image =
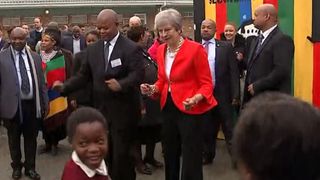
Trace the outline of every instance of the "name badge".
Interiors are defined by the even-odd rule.
[[[122,65],[121,60],[120,58],[116,58],[118,59],[111,60],[111,66],[112,68],[117,67]]]

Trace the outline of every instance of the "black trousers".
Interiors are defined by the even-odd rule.
[[[233,116],[234,111],[232,106],[228,104],[222,103],[217,106],[212,109],[212,110],[205,114],[204,119],[203,129],[204,137],[204,158],[210,159],[214,159],[215,155],[216,143],[216,138],[219,131],[221,125],[225,138],[225,139],[227,146],[228,151],[231,155],[232,150],[231,146],[232,146],[231,140],[232,140],[233,129],[234,125]]]
[[[23,120],[21,123],[20,116],[20,110],[18,109],[16,114],[13,119],[5,119],[4,124],[7,129],[8,138],[10,154],[12,161],[11,165],[13,169],[20,169],[24,166],[26,170],[35,170],[35,160],[37,144],[37,140],[39,120],[36,117],[36,111],[35,104],[33,100],[22,100],[21,105]],[[21,149],[20,145],[21,135],[22,134],[24,138],[24,145],[25,161],[23,164],[21,161]]]
[[[184,113],[177,109],[172,100],[169,93],[166,104],[162,112],[163,114],[163,120],[164,120],[162,129],[163,141],[163,145],[165,164],[165,180],[180,180],[179,176],[180,174],[180,156],[182,156],[181,180],[203,180],[202,163],[202,135],[201,131],[202,125],[202,115],[189,115]]]
[[[140,119],[139,112],[140,114],[140,106],[137,105],[139,101],[135,99],[131,101],[128,101],[128,96],[136,96],[133,94],[106,94],[105,99],[106,103],[101,104],[97,107],[105,116],[109,126],[109,131],[108,135],[109,145],[108,153],[106,159],[108,165],[108,169],[112,180],[136,180],[135,165],[133,152],[135,143],[138,119]],[[137,93],[137,97],[139,97]],[[136,97],[129,97],[134,98]]]
[[[135,168],[134,151],[133,153],[135,143],[134,128],[136,127],[132,127],[132,129],[124,129],[122,130],[118,129],[114,129],[111,124],[110,128],[109,141],[109,151],[107,159],[109,171],[112,179],[115,180],[135,180],[136,178]]]

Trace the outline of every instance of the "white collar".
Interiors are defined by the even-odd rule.
[[[263,32],[262,31],[263,39],[266,39],[271,32],[277,27],[277,24],[267,30]]]
[[[35,29],[35,31],[40,32],[44,31],[43,30],[43,27],[41,27],[40,30]]]
[[[110,45],[110,46],[114,46],[120,34],[119,31],[118,31],[116,36],[111,40],[109,41]],[[106,44],[106,41],[104,41],[104,44]]]
[[[74,38],[76,37],[72,36],[72,39],[76,41],[80,41],[80,35],[79,38]]]
[[[103,159],[98,169],[93,170],[89,168],[84,164],[83,163],[79,158],[76,152],[74,150],[72,154],[72,159],[74,162],[76,164],[82,169],[89,178],[91,178],[95,176],[97,174],[105,176],[108,176],[107,168],[104,160]]]
[[[21,50],[22,54],[26,54],[26,48],[24,48]],[[20,52],[14,49],[15,55],[19,55]]]
[[[214,38],[213,38],[209,40],[208,40],[210,43],[215,44],[215,42],[216,42]],[[202,39],[202,44],[203,46],[205,42],[207,42],[206,40]]]

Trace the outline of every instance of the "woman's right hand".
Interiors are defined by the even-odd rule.
[[[236,58],[238,61],[242,61],[244,57],[243,55],[244,54],[240,52],[236,52]]]
[[[151,87],[149,86],[152,86],[146,83],[140,85],[140,90],[143,95],[146,95],[151,93]]]
[[[144,95],[150,96],[154,94],[155,92],[155,85],[151,85],[146,83],[140,85],[141,94]]]

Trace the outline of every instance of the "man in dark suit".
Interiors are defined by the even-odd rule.
[[[202,43],[208,54],[208,59],[214,86],[214,96],[218,102],[218,106],[214,108],[205,116],[204,129],[204,143],[203,164],[211,164],[215,156],[216,138],[221,124],[229,152],[231,154],[231,143],[233,127],[233,109],[232,105],[236,105],[239,101],[239,71],[235,57],[230,43],[216,40],[214,37],[216,30],[216,25],[214,21],[210,19],[205,19],[201,25],[201,31]]]
[[[294,44],[292,38],[282,33],[277,25],[278,21],[276,8],[270,4],[264,4],[255,9],[254,25],[261,31],[258,37],[257,37],[252,41],[247,61],[247,74],[245,82],[244,97],[244,102],[249,101],[254,96],[266,91],[278,91],[289,94],[291,93],[291,79],[292,63],[294,52]]]
[[[42,26],[41,18],[40,17],[36,17],[34,20],[34,28],[30,33],[30,37],[31,41],[30,39],[31,44],[29,44],[30,48],[35,51],[35,48],[39,40],[40,42],[41,40],[42,33],[44,29]]]
[[[25,30],[19,27],[18,28],[13,29],[10,36],[11,41],[11,45],[0,53],[0,79],[1,83],[0,88],[0,114],[4,121],[4,125],[7,129],[9,144],[9,148],[12,161],[11,165],[13,169],[12,179],[19,179],[21,176],[21,170],[23,166],[25,169],[25,174],[32,179],[40,179],[40,175],[35,170],[35,159],[37,143],[36,138],[37,138],[39,121],[47,111],[48,97],[42,69],[40,56],[30,51],[26,47],[26,40],[27,34]],[[23,133],[24,138],[25,163],[21,163],[20,137]]]
[[[97,18],[97,28],[100,33],[101,40],[92,45],[88,46],[86,50],[86,61],[82,65],[78,74],[70,79],[66,81],[64,85],[58,82],[54,83],[54,88],[68,94],[85,86],[88,82],[92,82],[93,102],[93,106],[101,111],[105,116],[109,124],[110,129],[109,138],[110,142],[109,165],[112,179],[117,180],[135,180],[134,160],[130,152],[133,146],[135,137],[135,132],[137,127],[137,123],[141,116],[140,111],[139,86],[144,76],[143,56],[139,53],[138,46],[133,42],[120,35],[118,27],[117,13],[110,9],[105,9],[100,12]]]
[[[66,49],[75,54],[81,51],[85,48],[86,45],[85,38],[81,33],[81,30],[79,26],[73,26],[72,31],[72,36],[64,36],[62,42],[62,48]]]

